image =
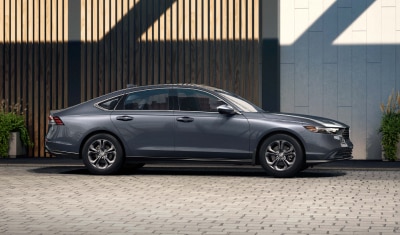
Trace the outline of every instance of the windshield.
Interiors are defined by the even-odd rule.
[[[218,90],[217,92],[230,102],[236,106],[241,112],[264,112],[262,109],[257,106],[246,100],[241,97],[234,94],[223,91]]]

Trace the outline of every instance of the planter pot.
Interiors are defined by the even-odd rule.
[[[26,154],[26,150],[20,138],[20,133],[18,132],[11,132],[10,134],[9,145],[9,149],[8,154],[10,158],[15,158],[18,156],[24,155]]]
[[[397,142],[397,146],[396,157],[397,159],[394,161],[400,161],[400,141],[398,144]],[[381,155],[382,161],[388,161],[390,160],[386,159],[385,154],[385,152],[382,147],[382,152],[381,152],[382,154]]]

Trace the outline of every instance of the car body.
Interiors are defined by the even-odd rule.
[[[337,121],[325,118],[306,115],[266,112],[243,98],[223,90],[208,86],[188,84],[166,84],[134,87],[113,92],[66,109],[51,111],[45,145],[47,151],[53,155],[72,155],[82,158],[89,171],[95,174],[110,174],[118,172],[127,159],[142,166],[146,163],[159,162],[192,162],[251,164],[260,164],[270,174],[277,177],[291,177],[310,165],[337,160],[351,159],[353,146],[349,137],[349,126]]]

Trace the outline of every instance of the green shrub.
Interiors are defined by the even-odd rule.
[[[400,92],[395,93],[394,90],[389,96],[388,100],[387,105],[381,104],[381,110],[383,114],[382,116],[380,129],[378,130],[382,133],[382,138],[381,142],[384,153],[385,158],[390,161],[394,161],[397,160],[396,151],[397,153],[397,144],[400,139]]]
[[[9,106],[7,100],[2,100],[0,104],[0,157],[7,157],[8,155],[10,132],[19,132],[21,140],[24,145],[32,148],[33,144],[30,140],[28,132],[25,123],[25,118],[24,113],[21,107],[22,107],[20,103],[17,103]]]

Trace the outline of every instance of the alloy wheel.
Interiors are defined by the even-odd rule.
[[[277,171],[284,171],[289,169],[294,165],[296,158],[296,150],[292,143],[289,142],[285,140],[277,140],[272,142],[268,145],[266,149],[265,156],[266,162],[269,167]]]
[[[100,139],[93,141],[90,145],[88,149],[88,159],[90,164],[94,167],[98,169],[104,169],[108,168],[112,166],[116,159],[117,154],[117,150],[112,142],[105,139]]]

